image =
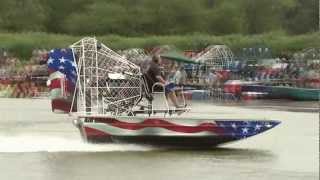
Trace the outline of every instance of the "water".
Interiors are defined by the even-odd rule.
[[[302,112],[291,112],[278,107],[279,103],[274,104],[268,103],[268,107],[262,106],[252,109],[251,105],[241,108],[234,106],[213,105],[209,103],[194,103],[192,112],[183,115],[190,116],[214,118],[235,118],[278,119],[282,121],[281,125],[263,134],[241,141],[223,146],[219,148],[197,151],[160,148],[156,147],[127,144],[113,144],[99,145],[82,143],[78,130],[71,123],[72,119],[62,114],[54,114],[50,112],[50,104],[48,100],[30,99],[0,99],[0,179],[9,179],[13,180],[24,179],[40,180],[45,179],[53,180],[60,179],[72,180],[93,179],[173,179],[177,180],[204,179],[230,180],[273,179],[285,180],[300,179],[319,179],[319,125],[318,114],[312,111]],[[316,107],[314,103],[298,103],[299,109]]]

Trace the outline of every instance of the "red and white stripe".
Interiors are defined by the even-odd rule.
[[[112,118],[93,118],[94,123],[83,123],[83,129],[87,136],[103,135],[122,136],[155,136],[153,135],[162,136],[202,136],[215,135],[223,133],[222,129],[213,122],[209,121],[204,122],[193,125],[186,125],[174,122],[167,120],[156,118],[152,118],[146,119],[141,122],[132,122],[121,120],[122,121]]]

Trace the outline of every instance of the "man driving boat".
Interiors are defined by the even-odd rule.
[[[150,90],[152,89],[151,87],[156,83],[158,82],[163,84],[165,88],[165,92],[167,98],[168,97],[176,108],[184,108],[181,106],[179,106],[175,92],[175,85],[174,83],[170,83],[163,78],[160,67],[162,62],[160,55],[154,55],[152,58],[152,60],[146,73],[148,86]]]

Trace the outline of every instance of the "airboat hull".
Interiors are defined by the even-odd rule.
[[[205,120],[165,118],[158,118],[134,119],[127,118],[123,119],[119,119],[103,117],[83,117],[78,120],[78,126],[83,137],[87,142],[98,143],[127,143],[144,144],[166,146],[178,146],[192,148],[197,148],[218,146],[218,145],[243,139],[259,134],[276,126],[280,123],[279,121],[263,120],[265,121],[241,120]]]

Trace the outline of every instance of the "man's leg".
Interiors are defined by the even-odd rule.
[[[177,97],[177,101],[180,102],[184,103],[184,98],[183,95],[184,97],[183,92],[181,88],[182,87],[178,87],[175,91],[176,97]]]
[[[179,107],[178,106],[177,98],[174,91],[170,92],[169,91],[168,96],[169,98],[175,107]]]
[[[175,85],[171,83],[171,84],[166,85],[165,89],[166,91],[166,95],[171,101],[176,108],[180,108],[177,97],[175,93]]]

